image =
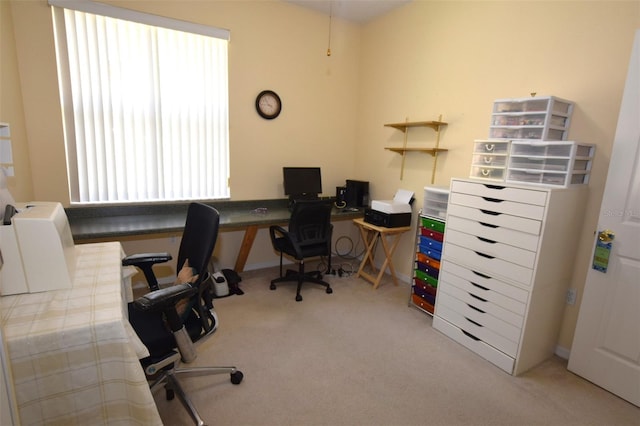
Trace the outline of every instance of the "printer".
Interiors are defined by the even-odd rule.
[[[71,288],[75,274],[76,264],[76,251],[67,216],[61,204],[57,202],[32,202],[30,203],[17,203],[10,216],[5,215],[3,222],[0,226],[0,251],[2,255],[2,264],[0,268],[0,295],[30,293]]]
[[[410,226],[412,213],[412,203],[414,199],[414,193],[410,191],[399,189],[392,200],[373,200],[369,209],[365,209],[364,221],[375,225],[390,228]]]

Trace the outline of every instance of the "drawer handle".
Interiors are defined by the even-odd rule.
[[[480,341],[481,339],[469,333],[464,330],[461,329],[462,333],[468,337],[476,341]]]
[[[495,144],[485,144],[485,149],[488,151],[493,151],[495,147]]]
[[[491,244],[495,244],[497,243],[496,241],[481,237],[477,236],[476,237],[476,238],[483,242]]]
[[[487,169],[482,169],[481,172],[482,175],[485,176],[485,177],[490,175],[491,173],[491,171]]]
[[[485,314],[483,313],[487,313],[486,312],[472,305],[468,304],[467,305],[468,307],[476,311]]]
[[[481,209],[480,210],[482,213],[494,216],[497,216],[501,214],[500,212],[497,212]]]
[[[483,159],[484,163],[487,164],[491,164],[493,161],[493,157],[489,156],[484,156]]]
[[[485,227],[493,228],[494,229],[499,228],[499,226],[483,222],[477,222],[481,225]]]
[[[470,282],[470,284],[471,284],[475,287],[485,291],[489,291],[490,289],[486,287],[485,287],[473,282]]]
[[[489,259],[493,259],[496,257],[494,256],[488,255],[477,251],[473,251],[478,255]]]
[[[489,189],[500,190],[502,190],[506,188],[503,186],[487,184],[482,184]]]
[[[464,318],[468,321],[475,325],[479,327],[483,327],[483,325],[478,323],[478,322],[472,320],[465,316]]]
[[[482,298],[478,296],[468,292],[469,295],[474,298],[482,302],[487,302],[487,299]]]
[[[476,271],[472,271],[472,273],[474,273],[476,275],[486,279],[490,279],[493,278],[489,276],[482,273]],[[476,285],[478,284],[473,284]]]
[[[481,197],[486,201],[496,203],[500,203],[504,201],[504,200],[499,199],[495,198],[487,197]]]

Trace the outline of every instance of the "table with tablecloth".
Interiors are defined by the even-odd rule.
[[[122,248],[118,241],[75,246],[77,261],[72,288],[0,297],[2,324],[8,358],[21,425],[43,424],[90,425],[104,424],[145,425],[162,424],[139,359],[148,353],[129,324],[127,314],[127,303],[132,296],[121,266]]]

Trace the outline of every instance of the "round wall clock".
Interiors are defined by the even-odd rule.
[[[282,109],[282,103],[280,97],[274,91],[270,90],[264,90],[258,94],[255,103],[256,109],[259,115],[265,119],[273,119],[277,117],[280,113]]]

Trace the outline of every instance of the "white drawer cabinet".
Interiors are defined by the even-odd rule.
[[[452,179],[447,214],[447,233],[442,254],[439,287],[433,323],[434,328],[511,374],[520,374],[553,355],[565,304],[565,296],[573,269],[573,258],[581,229],[586,192],[584,186],[568,188],[551,188],[519,186],[512,184],[490,184],[484,181],[471,179]]]

